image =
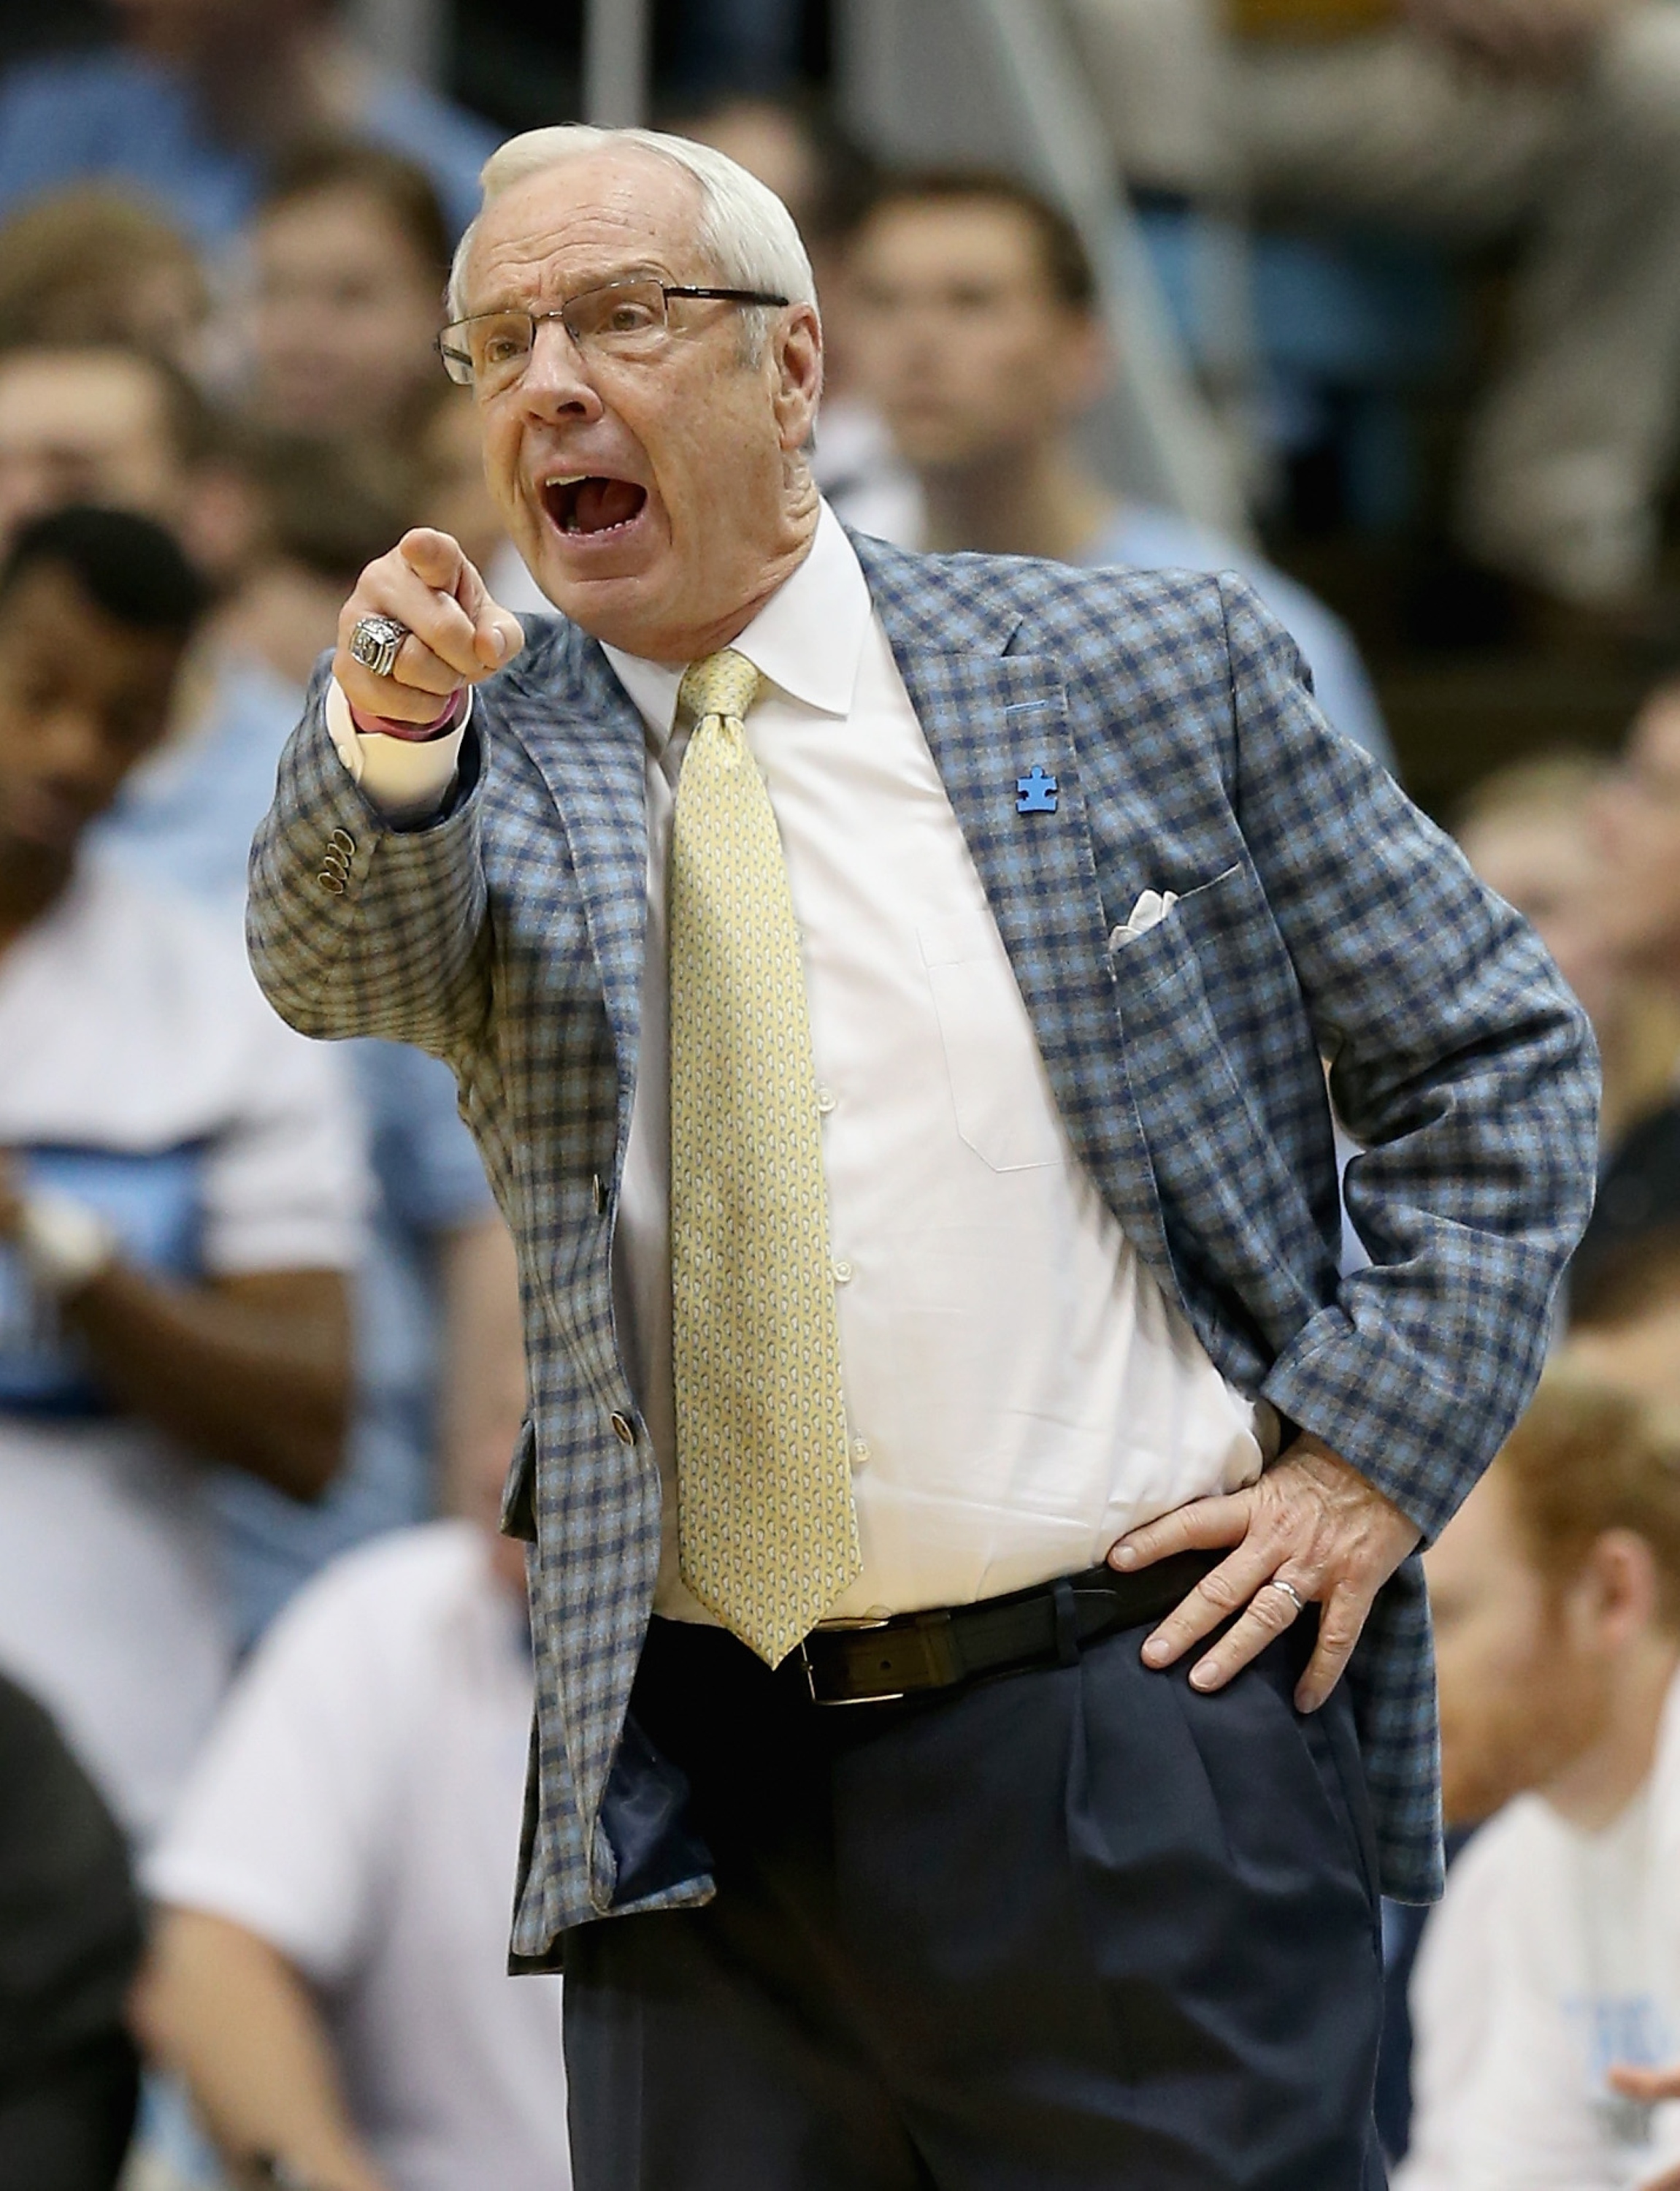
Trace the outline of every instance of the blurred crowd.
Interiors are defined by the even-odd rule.
[[[451,532],[516,613],[546,612],[484,487],[472,401],[439,367],[442,288],[493,129],[357,54],[329,8],[304,0],[119,0],[108,43],[0,77],[0,2191],[299,2183],[320,2191],[558,2191],[569,2182],[554,1986],[504,1969],[531,1693],[520,1556],[495,1525],[525,1406],[515,1258],[441,1062],[386,1044],[309,1046],[267,1011],[242,958],[245,852],[355,574],[416,524]],[[1592,1017],[1604,1061],[1602,1193],[1558,1312],[1557,1360],[1529,1417],[1429,1557],[1440,1653],[1445,1782],[1456,1860],[1437,1915],[1390,1909],[1382,2130],[1406,2191],[1655,2185],[1680,2159],[1680,666],[1662,533],[1680,384],[1680,6],[1661,0],[1070,0],[1121,175],[1144,205],[1386,223],[1454,253],[1506,248],[1515,301],[1478,388],[1454,495],[1464,568],[1511,589],[1536,646],[1583,630],[1632,650],[1648,688],[1620,752],[1537,750],[1483,780],[1446,820],[1476,870],[1534,922]],[[1297,640],[1329,719],[1405,777],[1354,631],[1257,547],[1132,498],[1089,464],[1078,430],[1117,370],[1107,275],[1062,207],[1006,170],[883,168],[838,127],[816,90],[724,92],[663,117],[762,175],[797,216],[818,272],[828,355],[817,476],[849,523],[913,547],[1243,572]]]

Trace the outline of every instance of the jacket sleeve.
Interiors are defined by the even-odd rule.
[[[1235,803],[1245,839],[1295,968],[1339,1115],[1364,1148],[1346,1173],[1347,1207],[1372,1260],[1292,1339],[1263,1387],[1280,1411],[1340,1451],[1433,1538],[1455,1510],[1528,1402],[1547,1348],[1555,1289],[1591,1209],[1596,1167],[1598,1078],[1596,1045],[1586,1022],[1530,927],[1477,879],[1457,850],[1362,753],[1328,729],[1306,694],[1295,646],[1237,580],[1222,579],[1233,696]]]
[[[456,788],[440,818],[422,828],[394,827],[363,796],[334,748],[325,719],[325,663],[312,681],[306,712],[281,757],[275,802],[257,834],[250,862],[247,936],[256,977],[279,1015],[307,1036],[330,1039],[370,1035],[405,1041],[446,1057],[471,1042],[483,1025],[490,999],[486,899],[479,835],[486,762],[479,709],[463,739]]]

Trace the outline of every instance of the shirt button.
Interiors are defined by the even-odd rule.
[[[862,1438],[857,1438],[853,1443],[851,1451],[854,1462],[860,1465],[867,1462],[871,1456],[871,1448],[867,1441]]]
[[[831,1089],[820,1084],[817,1090],[817,1107],[820,1113],[827,1114],[836,1108],[837,1099]]]
[[[835,1259],[831,1264],[831,1275],[836,1283],[842,1284],[849,1283],[854,1275],[853,1265],[845,1259]]]
[[[636,1432],[633,1426],[628,1418],[621,1412],[615,1411],[610,1417],[611,1426],[617,1437],[623,1445],[629,1446],[635,1443]]]

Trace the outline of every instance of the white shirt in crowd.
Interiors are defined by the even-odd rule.
[[[1414,2112],[1411,2150],[1393,2179],[1395,2191],[1632,2191],[1680,2163],[1680,2103],[1649,2109],[1609,2091],[1605,2074],[1614,2063],[1669,2068],[1680,2059],[1680,1682],[1666,1706],[1656,1768],[1643,1790],[1607,1829],[1590,1833],[1573,1828],[1537,1795],[1518,1798],[1480,1830],[1450,1870],[1445,1896],[1427,1926],[1412,1984]]]
[[[324,1999],[353,2118],[395,2191],[566,2191],[570,2182],[556,1978],[508,1976],[506,1950],[532,1702],[532,1678],[521,1607],[493,1572],[487,1540],[473,1523],[449,1521],[396,1534],[343,1557],[292,1601],[241,1677],[167,1832],[145,1869],[145,1888],[157,1901],[214,1914],[257,1933],[299,1969]]]
[[[349,1269],[359,1254],[366,1187],[359,1134],[334,1056],[286,1028],[259,995],[237,941],[198,910],[88,861],[61,900],[0,959],[0,1147],[15,1153],[26,1183],[56,1189],[102,1212],[140,1265],[180,1280],[284,1269]],[[226,1685],[233,1648],[204,1466],[104,1400],[48,1301],[32,1292],[15,1251],[0,1247],[0,1666],[49,1707],[131,1833],[144,1841],[160,1824]]]
[[[843,529],[825,504],[810,555],[733,644],[768,680],[746,726],[777,818],[801,935],[821,1108],[831,1238],[863,1574],[831,1610],[842,1617],[968,1602],[1096,1565],[1121,1533],[1196,1497],[1252,1482],[1263,1461],[1255,1408],[1225,1381],[1134,1253],[1069,1143],[1013,971],[979,879]],[[626,1360],[666,1482],[664,1547],[655,1609],[675,1618],[707,1619],[678,1576],[669,1256],[667,878],[673,804],[689,726],[675,724],[681,670],[605,650],[647,726],[648,905],[640,1066],[614,1247]],[[353,732],[341,693],[328,703],[336,743],[371,795],[382,769],[406,771],[394,796],[408,812],[448,782],[458,738],[419,746]]]

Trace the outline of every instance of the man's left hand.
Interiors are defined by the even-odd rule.
[[[1127,1572],[1192,1549],[1235,1548],[1155,1630],[1143,1647],[1144,1663],[1155,1669],[1172,1665],[1212,1630],[1240,1614],[1214,1648],[1199,1660],[1189,1677],[1198,1691],[1212,1692],[1226,1685],[1299,1617],[1296,1599],[1320,1606],[1317,1645],[1296,1692],[1296,1707],[1304,1713],[1321,1707],[1339,1681],[1378,1591],[1420,1540],[1420,1529],[1382,1494],[1321,1442],[1303,1435],[1249,1489],[1192,1502],[1121,1538],[1110,1554],[1110,1565]]]

